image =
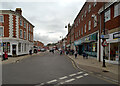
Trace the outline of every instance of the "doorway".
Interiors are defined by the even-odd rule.
[[[16,45],[12,45],[12,55],[15,56],[16,56]]]

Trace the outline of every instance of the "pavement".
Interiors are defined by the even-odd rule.
[[[78,68],[84,70],[85,71],[89,71],[89,73],[91,73],[95,75],[95,76],[99,76],[103,78],[108,79],[114,82],[119,83],[120,79],[120,77],[119,73],[120,67],[119,69],[120,65],[110,64],[112,63],[106,63],[106,67],[102,67],[103,62],[101,62],[97,61],[97,59],[92,57],[88,57],[88,59],[83,58],[83,56],[79,55],[78,55],[76,59],[74,55],[68,55],[69,58],[75,63]]]
[[[8,59],[0,62],[2,62],[2,64],[8,64],[17,62],[30,57],[33,56],[38,55],[42,55],[40,56],[44,55],[45,52],[37,52],[39,53],[35,53],[31,55],[26,55],[14,57],[8,57]]]

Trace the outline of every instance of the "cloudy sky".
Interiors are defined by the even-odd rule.
[[[35,26],[34,31],[34,40],[38,40],[44,43],[45,44],[56,42],[61,39],[60,36],[65,37],[67,33],[67,28],[64,27],[69,23],[71,23],[72,24],[75,18],[82,7],[86,0],[2,0],[2,8],[0,8],[1,9],[5,9],[10,10],[8,9],[15,10],[17,8],[21,8],[22,10],[22,15],[28,20]]]

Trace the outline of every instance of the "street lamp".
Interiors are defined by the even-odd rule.
[[[105,1],[104,3],[103,9],[104,13],[103,11],[104,15],[104,19],[103,24],[103,31],[105,36]],[[103,67],[106,67],[105,62],[105,46],[103,46],[103,50],[104,48],[103,53]],[[105,40],[106,39],[103,39],[103,43]]]

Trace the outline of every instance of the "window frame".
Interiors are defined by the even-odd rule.
[[[1,21],[3,24],[4,20],[4,15],[0,15],[2,18],[2,22],[1,20],[0,18],[0,23]]]
[[[24,25],[23,24],[23,22],[21,18],[20,20],[20,26]]]
[[[110,19],[111,21],[111,9],[110,8],[106,10],[104,14],[105,18],[105,22],[109,21]],[[109,19],[107,19],[108,17],[106,16],[109,16]],[[107,14],[108,13],[110,14]]]
[[[4,37],[4,26],[0,26],[1,27],[3,28],[3,35],[1,36],[0,37]]]
[[[86,25],[85,23],[84,30],[86,34]]]
[[[91,29],[91,21],[89,19],[88,28],[89,32]]]
[[[24,30],[20,29],[20,38],[23,38],[23,31]],[[22,34],[21,35],[21,33],[22,33]]]
[[[24,31],[24,39],[26,39],[26,31]]]
[[[118,9],[120,9],[120,3],[116,3],[118,4],[114,4],[114,14],[114,18],[120,15],[120,11]],[[115,9],[116,5],[117,7],[117,9]],[[117,14],[116,12],[117,10]],[[115,14],[116,14],[116,15],[115,16]]]

